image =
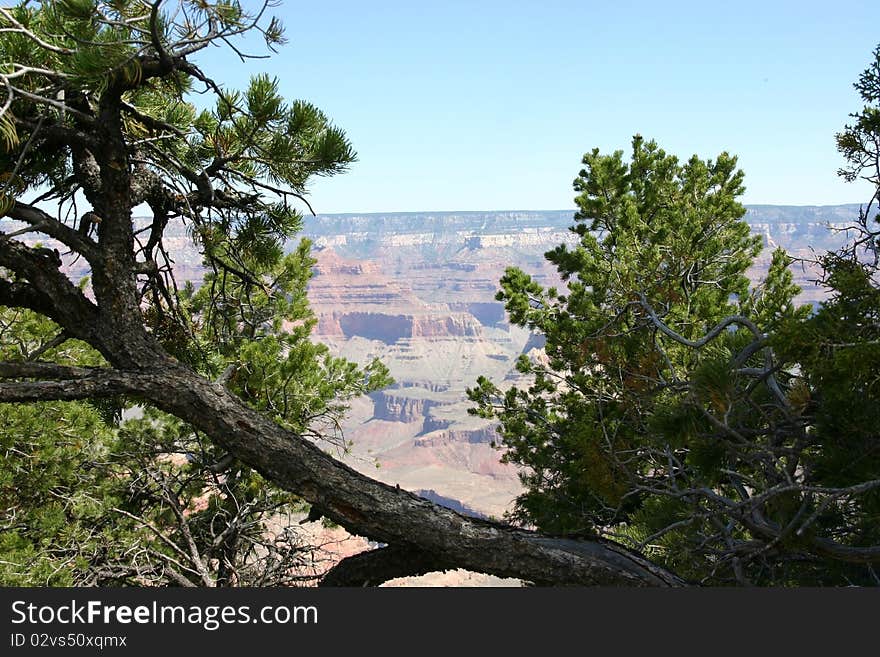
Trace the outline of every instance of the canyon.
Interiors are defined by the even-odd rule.
[[[393,387],[354,401],[342,429],[354,446],[346,458],[354,468],[464,512],[489,517],[502,517],[520,490],[516,467],[503,463],[491,422],[469,415],[465,390],[482,374],[508,386],[519,380],[513,364],[521,354],[539,355],[543,339],[509,323],[502,305],[495,298],[499,279],[508,266],[520,267],[544,286],[562,286],[554,268],[544,258],[544,253],[562,242],[574,243],[573,210],[541,211],[435,212],[321,215],[305,218],[302,237],[311,241],[315,265],[308,296],[318,320],[313,339],[327,344],[333,352],[362,364],[377,356],[388,366],[395,381]],[[748,274],[753,281],[759,281],[777,245],[799,260],[792,267],[804,303],[820,304],[824,290],[815,284],[818,269],[808,263],[826,250],[836,249],[847,239],[846,229],[858,214],[858,206],[760,206],[748,206],[745,218],[754,234],[761,236],[765,248]],[[164,243],[175,260],[177,283],[200,281],[204,269],[184,226],[171,224]],[[64,259],[64,267],[74,279],[88,274],[84,262]],[[9,232],[19,227],[7,219],[0,219],[0,231]]]
[[[308,294],[319,321],[314,338],[329,345],[334,352],[362,364],[377,356],[389,367],[396,384],[354,404],[343,429],[352,443],[351,464],[382,480],[412,490],[452,507],[491,517],[502,517],[520,490],[516,467],[503,463],[492,423],[469,415],[465,390],[482,374],[507,386],[520,378],[513,365],[521,353],[539,355],[543,339],[509,323],[502,304],[494,299],[501,275],[508,266],[520,267],[545,286],[563,284],[543,254],[562,242],[574,244],[573,211],[523,212],[442,212],[320,215],[306,219],[303,236],[311,240],[316,263]],[[819,270],[809,262],[822,252],[842,246],[859,206],[748,206],[745,218],[754,234],[762,236],[764,249],[748,274],[756,284],[761,278],[776,247],[782,247],[799,260],[791,269],[801,289],[800,303],[820,304],[824,291],[815,282]]]

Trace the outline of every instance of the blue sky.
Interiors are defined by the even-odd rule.
[[[251,73],[262,71],[278,76],[285,96],[313,101],[347,132],[360,158],[345,175],[317,181],[310,191],[317,212],[525,209],[573,208],[572,184],[584,152],[598,146],[602,151],[627,150],[633,133],[656,139],[664,149],[685,159],[695,152],[706,159],[726,150],[737,155],[747,178],[744,202],[804,205],[865,201],[865,188],[839,180],[835,172],[842,162],[834,147],[834,135],[861,104],[852,86],[880,40],[880,2],[711,2],[570,2],[346,1],[327,0],[308,3],[285,2],[274,11],[285,23],[289,43],[272,58],[243,64],[215,50],[198,61],[219,78],[240,86]]]

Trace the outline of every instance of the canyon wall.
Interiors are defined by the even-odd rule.
[[[362,364],[377,356],[387,364],[396,381],[392,388],[355,401],[343,428],[354,446],[350,464],[384,480],[485,515],[501,516],[520,489],[515,467],[501,463],[492,423],[468,415],[465,390],[481,375],[510,383],[520,378],[513,365],[521,353],[541,354],[543,339],[508,323],[502,304],[494,299],[504,269],[516,265],[544,285],[562,286],[554,268],[544,259],[544,253],[562,242],[573,243],[572,211],[525,212],[452,212],[326,215],[306,218],[303,236],[311,240],[316,263],[308,294],[318,320],[314,339],[328,344],[334,352]],[[745,219],[766,247],[749,273],[756,282],[767,268],[773,248],[780,246],[805,261],[792,268],[806,303],[821,303],[823,291],[813,283],[818,271],[807,262],[823,251],[840,247],[859,206],[748,206]],[[204,271],[184,225],[171,223],[164,241],[176,264],[176,280],[199,282]],[[74,278],[89,274],[83,259],[76,261],[62,253],[65,268]],[[9,232],[21,227],[7,219],[0,219],[0,231]]]
[[[513,366],[520,353],[540,354],[544,339],[509,324],[502,304],[494,299],[500,278],[508,266],[518,266],[544,285],[562,285],[553,267],[544,260],[544,253],[562,242],[573,244],[572,211],[550,212],[459,212],[327,215],[306,219],[305,235],[313,241],[317,263],[309,294],[319,321],[316,338],[328,343],[335,352],[359,362],[378,356],[388,365],[396,381],[392,389],[376,393],[367,402],[361,401],[345,425],[346,435],[354,441],[354,458],[380,466],[371,474],[413,490],[424,490],[479,513],[501,516],[520,489],[515,467],[499,463],[501,454],[494,446],[498,438],[491,423],[468,415],[465,390],[480,374],[509,383],[520,379]],[[748,274],[759,281],[777,245],[806,260],[841,245],[846,235],[840,231],[857,215],[858,205],[823,207],[750,206],[745,217],[755,234],[762,236],[765,249]],[[803,290],[800,301],[818,303],[824,293],[813,282],[818,272],[806,262],[792,269]]]

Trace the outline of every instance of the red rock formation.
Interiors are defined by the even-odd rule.
[[[374,399],[374,418],[380,420],[409,423],[414,422],[423,422],[431,408],[438,405],[437,401],[423,397],[414,398],[396,394],[395,390],[377,392],[370,396]]]
[[[416,438],[414,446],[422,448],[432,448],[454,443],[483,444],[495,444],[499,439],[497,432],[490,424],[482,427],[473,429],[448,429],[438,430]]]

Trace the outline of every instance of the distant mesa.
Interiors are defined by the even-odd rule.
[[[417,436],[415,446],[420,448],[435,447],[452,443],[464,443],[474,445],[492,445],[498,442],[499,438],[497,433],[491,425],[487,424],[478,428],[446,428]]]
[[[326,312],[319,314],[319,323],[316,332],[318,336],[348,339],[356,337],[379,341],[387,345],[392,345],[408,339],[419,338],[459,338],[478,337],[482,335],[481,323],[471,315],[466,313],[453,313],[442,315],[421,313],[417,314],[386,314],[376,311],[356,311]]]
[[[425,396],[414,397],[401,394],[394,390],[387,390],[372,393],[371,397],[374,403],[374,418],[381,420],[406,423],[421,422],[425,420],[430,409],[438,405],[438,402]]]

